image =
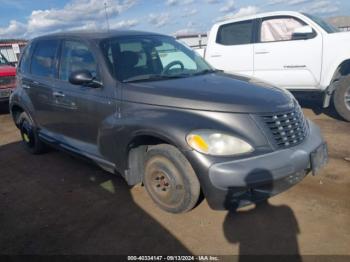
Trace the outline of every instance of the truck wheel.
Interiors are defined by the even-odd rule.
[[[347,121],[350,121],[350,76],[346,76],[346,77],[341,78],[338,83],[333,96],[333,102],[336,110],[342,118],[343,118]]]
[[[39,138],[37,134],[36,129],[33,122],[26,112],[22,112],[18,117],[17,121],[20,131],[22,139],[22,143],[27,151],[31,153],[32,154],[37,154],[44,153],[46,150],[46,146]]]
[[[144,179],[143,181],[146,189],[153,201],[163,210],[173,213],[183,213],[192,209],[196,204],[200,195],[200,185],[197,177],[192,167],[186,158],[178,149],[173,146],[165,144],[161,144],[149,148],[146,154],[144,170]]]

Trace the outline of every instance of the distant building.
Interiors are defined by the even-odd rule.
[[[333,17],[328,19],[329,22],[333,25],[337,27],[342,31],[350,31],[350,16],[339,16],[337,17]]]
[[[20,54],[23,50],[27,42],[26,40],[10,39],[0,39],[0,51],[3,56],[10,62],[15,64],[19,63],[18,62]]]

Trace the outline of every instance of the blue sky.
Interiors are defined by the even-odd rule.
[[[111,28],[120,29],[120,28],[153,31],[169,34],[182,33],[205,32],[209,30],[212,24],[218,20],[268,11],[283,10],[291,10],[308,12],[323,17],[329,17],[343,15],[350,15],[350,0],[344,0],[228,0],[108,0],[47,0],[43,1],[35,0],[0,0],[1,9],[0,24],[0,38],[30,38],[42,34],[65,30],[79,30],[83,29],[104,30],[107,26],[104,6],[105,2]]]

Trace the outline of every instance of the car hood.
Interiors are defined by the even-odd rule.
[[[255,113],[259,112],[263,113],[285,111],[293,108],[294,104],[292,95],[287,91],[265,84],[254,79],[220,73],[209,74],[184,78],[124,84],[123,89],[123,99],[130,102],[180,108],[196,110],[248,113]]]
[[[7,76],[15,76],[16,74],[16,68],[12,66],[4,65],[0,65],[0,77]]]

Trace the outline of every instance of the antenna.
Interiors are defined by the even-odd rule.
[[[108,14],[107,9],[108,7],[106,2],[104,2],[105,13],[106,17],[107,29],[108,33],[110,31],[110,27]]]

